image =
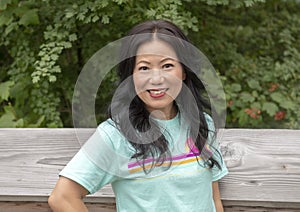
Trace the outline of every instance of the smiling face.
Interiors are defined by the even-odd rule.
[[[153,115],[161,119],[172,119],[176,114],[176,109],[174,105],[174,100],[180,92],[182,85],[182,80],[186,79],[182,67],[178,60],[176,53],[170,45],[165,42],[155,39],[141,45],[138,49],[133,74],[133,78],[136,92],[139,97],[145,104],[146,108],[150,113],[158,110],[164,114],[154,113]]]

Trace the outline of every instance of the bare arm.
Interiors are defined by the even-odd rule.
[[[218,181],[216,181],[212,183],[213,194],[213,198],[215,205],[216,209],[216,212],[224,212],[223,206],[221,201],[219,188]]]
[[[60,177],[57,183],[48,200],[49,205],[54,212],[86,212],[88,211],[82,199],[88,194],[88,191],[83,187],[77,183],[69,179],[64,177]]]

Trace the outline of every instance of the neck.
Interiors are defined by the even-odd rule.
[[[174,118],[177,114],[177,110],[175,106],[173,106],[170,110],[166,111],[162,110],[156,110],[150,111],[150,115],[157,119],[165,120],[169,120]]]

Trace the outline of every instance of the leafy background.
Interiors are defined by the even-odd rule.
[[[227,127],[260,128],[283,128],[300,129],[300,38],[300,2],[295,0],[172,0],[154,1],[112,0],[97,0],[93,1],[81,0],[72,1],[68,0],[0,0],[0,127],[72,127],[72,115],[71,104],[74,86],[77,78],[86,61],[98,50],[108,43],[122,37],[134,25],[147,19],[168,19],[180,26],[188,35],[195,46],[202,50],[213,64],[223,83],[227,100]],[[101,85],[96,105],[97,117],[99,121],[104,119],[107,105],[110,100],[117,78],[112,72]]]

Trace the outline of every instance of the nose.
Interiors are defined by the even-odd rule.
[[[154,69],[156,70],[151,70],[151,74],[150,77],[149,82],[153,84],[159,84],[163,83],[164,79],[163,74],[162,76],[162,71],[158,69]]]

